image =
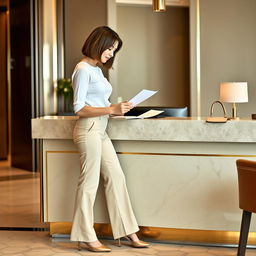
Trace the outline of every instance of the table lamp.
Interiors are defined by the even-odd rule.
[[[220,101],[224,102],[231,103],[233,104],[232,109],[232,118],[230,119],[239,119],[237,116],[236,102],[237,103],[241,103],[248,102],[248,95],[247,82],[225,82],[220,84]]]

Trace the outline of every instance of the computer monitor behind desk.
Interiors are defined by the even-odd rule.
[[[156,107],[150,106],[148,107],[135,107],[125,114],[125,116],[137,116],[144,113],[149,110],[153,109],[154,110],[163,110],[164,112],[153,118],[170,117],[187,117],[188,115],[188,108],[186,107]]]

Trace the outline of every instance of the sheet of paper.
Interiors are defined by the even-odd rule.
[[[138,116],[114,116],[110,118],[119,119],[141,119],[153,117],[158,115],[163,112],[165,111],[154,110],[150,110]]]
[[[155,110],[150,110],[138,116],[140,118],[148,118],[156,116],[165,111]]]
[[[153,91],[144,89],[136,95],[131,99],[128,101],[130,102],[135,106],[136,106],[150,97],[154,95],[157,91]]]

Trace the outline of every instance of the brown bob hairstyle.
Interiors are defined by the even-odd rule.
[[[86,40],[82,48],[82,51],[83,55],[88,57],[94,59],[98,60],[101,64],[101,56],[104,51],[110,47],[113,46],[116,41],[118,42],[118,47],[115,51],[113,57],[109,59],[106,63],[102,63],[102,65],[108,69],[112,67],[115,57],[116,53],[121,49],[122,45],[122,41],[116,32],[114,31],[110,28],[106,26],[101,26],[93,30]]]

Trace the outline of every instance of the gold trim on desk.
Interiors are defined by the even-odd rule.
[[[179,153],[164,153],[146,152],[116,152],[117,154],[134,155],[150,155],[169,156],[194,156],[213,157],[256,157],[256,155],[249,155],[231,154],[203,154]],[[77,154],[80,152],[76,151],[46,151],[46,154],[51,153],[73,153]]]
[[[48,222],[48,151],[46,151],[46,156],[44,157],[46,157],[45,161],[46,161],[45,178],[45,187],[46,185],[45,194],[45,199],[46,203],[45,206],[46,210],[45,208],[45,213],[44,213],[46,217],[46,222]]]
[[[117,154],[134,155],[151,155],[168,156],[194,156],[211,157],[256,157],[256,155],[239,155],[233,154],[235,155],[229,154],[199,154],[181,153],[159,153],[137,152],[116,152]]]
[[[48,153],[46,154],[51,153],[77,153],[77,154],[80,152],[76,151],[56,151],[48,150],[44,152]]]
[[[193,243],[226,244],[238,244],[239,238],[239,232],[231,231],[223,231],[205,230],[183,229],[166,228],[150,227],[140,227],[138,234],[141,238],[149,239],[153,241],[179,242],[189,243]],[[72,222],[54,222],[50,224],[50,234],[70,234],[71,230]],[[94,227],[96,232],[99,237],[112,237],[112,232],[110,224],[95,224]],[[252,245],[256,245],[256,232],[249,232],[248,240],[248,244]]]

